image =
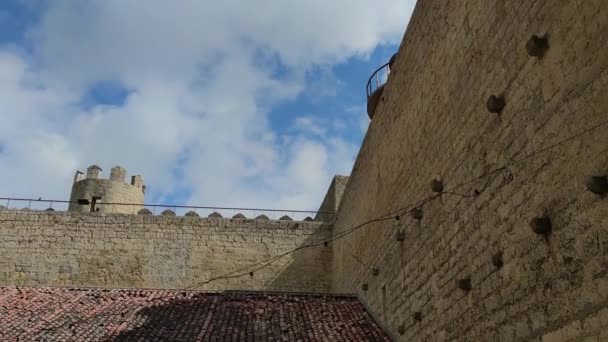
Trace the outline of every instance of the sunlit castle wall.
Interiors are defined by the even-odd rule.
[[[580,1],[536,0],[514,1],[476,0],[467,1],[419,0],[344,193],[335,225],[335,236],[353,231],[333,244],[333,291],[357,293],[400,341],[608,341],[608,199],[588,190],[589,175],[608,175],[608,124],[592,130],[608,118],[608,7],[603,0]],[[392,213],[393,218],[351,230],[360,224]],[[597,178],[596,191],[606,187],[605,178]]]

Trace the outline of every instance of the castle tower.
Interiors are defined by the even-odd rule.
[[[145,189],[142,177],[139,175],[132,176],[130,184],[125,182],[126,176],[126,170],[120,166],[116,166],[111,169],[109,179],[104,179],[100,177],[102,170],[98,165],[92,165],[87,168],[86,175],[80,171],[76,171],[70,197],[69,211],[79,211],[86,212],[93,211],[109,213],[136,213],[143,208]],[[120,204],[131,204],[129,205],[118,205]]]

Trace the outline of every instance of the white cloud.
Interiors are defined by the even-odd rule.
[[[315,136],[324,136],[327,130],[324,125],[314,122],[313,118],[309,117],[297,117],[294,122],[294,129],[301,132],[305,133],[309,133]]]
[[[183,188],[191,191],[190,203],[222,205],[313,208],[319,204],[333,174],[349,173],[357,147],[339,138],[320,140],[311,138],[310,134],[327,137],[325,128],[301,113],[293,113],[298,131],[285,134],[272,131],[268,122],[268,110],[277,103],[297,96],[306,86],[305,75],[312,67],[331,71],[331,65],[355,56],[366,56],[379,44],[399,42],[414,4],[409,1],[383,0],[372,3],[358,0],[312,1],[209,1],[185,0],[181,2],[120,0],[56,0],[46,2],[41,22],[27,33],[34,53],[27,56],[5,51],[0,54],[0,145],[0,177],[11,180],[3,189],[3,195],[35,196],[67,198],[74,170],[96,162],[107,169],[118,163],[132,173],[140,173],[158,200]],[[99,80],[116,80],[132,91],[122,106],[95,106],[86,110],[77,105],[89,86]],[[282,63],[280,79],[275,73],[277,58]],[[330,121],[327,125],[340,125]]]

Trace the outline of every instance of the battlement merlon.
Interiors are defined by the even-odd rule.
[[[73,182],[75,183],[79,181],[84,179],[84,173],[81,171],[77,170],[74,177],[74,181]]]
[[[145,192],[145,186],[143,182],[143,179],[141,175],[136,175],[131,177],[131,185],[136,187],[142,189],[142,192]]]
[[[110,180],[113,181],[121,182],[125,182],[126,175],[126,171],[123,167],[119,166],[116,166],[111,169],[110,176]]]
[[[87,168],[86,179],[98,179],[100,174],[102,170],[101,167],[100,167],[96,165],[92,165]]]
[[[87,168],[86,177],[82,171],[76,171],[74,178],[74,183],[87,179],[100,179],[101,174],[102,170],[98,165],[92,165]],[[117,165],[112,168],[110,172],[109,180],[112,181],[127,184],[126,180],[127,170],[122,167]],[[130,185],[142,190],[145,194],[145,186],[141,175],[136,175],[131,177]]]

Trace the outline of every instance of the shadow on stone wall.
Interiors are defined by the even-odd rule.
[[[315,246],[300,249],[296,251],[291,255],[292,259],[274,278],[269,281],[266,287],[266,291],[304,292],[329,293],[331,289],[331,274],[332,248],[329,242],[326,247],[323,240],[329,240],[332,235],[332,231],[328,225],[321,225],[313,234],[300,244],[299,248],[315,244]]]
[[[258,324],[255,313],[228,329],[219,329],[232,319],[243,314],[243,306],[254,306],[255,300],[243,300],[242,296],[235,295],[234,303],[222,303],[222,311],[211,312],[215,307],[211,295],[184,292],[181,297],[174,298],[165,302],[143,308],[137,313],[137,317],[116,336],[112,341],[133,341],[152,337],[156,340],[170,340],[189,341],[211,336],[215,339],[220,340],[238,338],[243,334],[250,336],[253,325]],[[319,235],[329,239],[332,233],[327,225],[318,227],[313,236],[306,239],[299,247],[320,243],[310,248],[304,248],[293,253],[291,261],[273,279],[269,280],[264,290],[270,292],[296,292],[303,291],[308,292],[329,293],[331,284],[331,242],[326,247]],[[264,330],[264,336],[272,336],[278,340],[282,339],[282,332],[278,321],[274,322],[272,313],[268,319],[263,318]],[[222,296],[229,296],[228,301],[232,301],[228,292]]]
[[[175,298],[140,309],[127,325],[123,326],[116,336],[111,341],[137,341],[151,338],[155,340],[190,341],[211,337],[218,341],[239,339],[245,336],[250,337],[254,334],[279,340],[285,337],[280,324],[278,312],[269,307],[260,312],[256,308],[256,292],[262,295],[264,291],[271,292],[296,292],[301,291],[323,293],[329,293],[331,285],[331,242],[326,245],[322,241],[331,238],[332,231],[325,225],[319,227],[313,235],[322,235],[307,238],[299,247],[319,244],[309,248],[304,248],[293,253],[291,262],[272,279],[268,283],[262,292],[252,291],[249,299],[242,293],[248,290],[238,291],[231,295],[229,290],[223,294],[221,299],[216,295],[212,294],[185,292]],[[221,305],[221,310],[216,309]]]

